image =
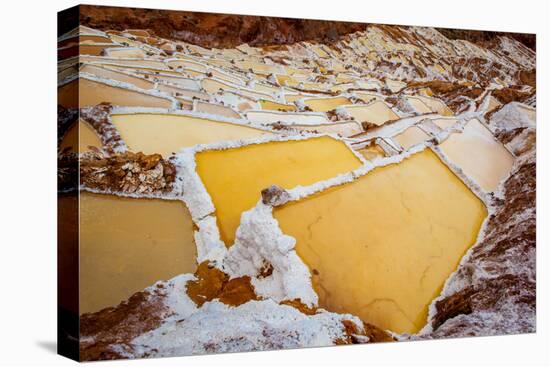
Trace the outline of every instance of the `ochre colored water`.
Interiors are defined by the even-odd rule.
[[[100,67],[88,64],[81,67],[80,72],[85,72],[104,78],[118,81],[131,84],[139,88],[144,89],[151,89],[154,87],[154,83],[148,80],[141,78],[129,75],[112,70],[107,69]]]
[[[293,103],[300,99],[305,98],[307,98],[307,96],[300,94],[285,94],[285,99],[287,103]]]
[[[348,98],[344,97],[337,97],[333,98],[317,98],[307,99],[304,101],[306,106],[308,106],[312,111],[317,112],[326,112],[335,109],[340,106],[343,105],[351,104],[351,102]]]
[[[109,102],[114,105],[125,106],[157,107],[164,108],[171,108],[172,104],[171,100],[136,92],[131,90],[115,87],[105,84],[82,78],[79,78],[79,95],[80,107],[94,106],[103,102]]]
[[[445,103],[439,100],[433,98],[422,96],[417,96],[425,105],[429,107],[431,111],[437,113],[442,116],[453,116],[453,112],[449,109]]]
[[[265,110],[287,111],[296,111],[297,109],[295,105],[294,105],[279,103],[267,100],[260,100],[259,102],[262,109]]]
[[[393,137],[396,142],[400,144],[403,149],[407,150],[411,147],[422,142],[429,140],[430,136],[416,126],[411,126],[401,133]]]
[[[122,49],[114,49],[108,50],[108,53],[109,57],[131,58],[145,58],[146,54],[144,50],[137,48],[126,48]]]
[[[193,225],[189,212],[182,202],[161,200],[125,198],[81,192],[80,197],[80,313],[95,312],[109,306],[113,306],[160,280],[166,280],[183,273],[193,273],[196,267],[196,249],[193,239]]]
[[[380,126],[389,121],[393,121],[399,119],[399,116],[387,106],[384,102],[380,101],[376,101],[368,105],[363,105],[345,106],[346,110],[356,121],[361,122],[366,122],[374,124]]]
[[[495,190],[502,179],[508,175],[512,168],[514,163],[514,157],[500,142],[496,140],[489,130],[476,119],[473,119],[466,124],[463,133],[454,133],[440,145],[443,152],[452,162],[460,167],[466,175],[473,179],[485,190],[489,192]]]
[[[360,153],[368,160],[373,160],[377,158],[381,158],[385,156],[385,152],[384,151],[381,147],[376,144],[372,144],[374,145],[369,145],[357,151]]]
[[[79,108],[79,79],[76,79],[63,85],[58,87],[58,104],[59,104],[66,108]]]
[[[104,44],[106,45],[94,44],[80,43],[79,46],[79,53],[82,55],[88,55],[97,56],[101,55],[104,50],[108,48],[116,46],[117,45],[111,44],[110,45]]]
[[[204,102],[197,101],[195,111],[200,112],[231,118],[239,119],[242,117],[238,113],[231,108],[226,106],[215,104]]]
[[[404,332],[413,333],[419,331],[426,323],[429,303],[439,294],[446,279],[456,268],[462,256],[475,241],[482,222],[487,214],[484,204],[445,166],[431,150],[425,150],[399,163],[376,169],[351,183],[329,189],[297,202],[291,202],[273,210],[283,232],[297,239],[296,251],[311,270],[313,286],[319,297],[320,306],[335,312],[353,314],[374,325],[400,333]]]
[[[101,149],[102,144],[100,139],[95,130],[87,123],[81,119],[79,119],[78,123],[73,124],[67,131],[64,136],[60,145],[61,150],[70,147],[73,152],[80,153],[90,150],[90,145]]]
[[[355,92],[356,96],[366,102],[368,102],[374,99],[375,100],[382,100],[382,98],[374,94],[358,92]]]
[[[289,189],[299,185],[307,185],[333,177],[339,174],[351,171],[361,166],[361,162],[343,142],[326,136],[323,137],[297,141],[273,142],[249,145],[236,149],[204,151],[196,155],[197,171],[213,201],[222,239],[228,247],[233,244],[236,230],[240,222],[241,213],[255,206],[261,196],[261,190],[274,184]]]
[[[158,153],[166,157],[184,147],[221,141],[252,138],[268,133],[264,131],[245,126],[194,117],[164,114],[115,114],[111,117],[122,138],[132,151],[141,151],[147,154]]]

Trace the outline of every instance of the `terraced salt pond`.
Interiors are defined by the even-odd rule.
[[[273,101],[265,100],[260,100],[259,102],[262,109],[265,110],[286,111],[295,111],[297,110],[296,106],[288,104],[278,103]]]
[[[397,120],[399,119],[399,116],[387,106],[384,102],[380,101],[376,101],[367,105],[353,105],[344,107],[347,112],[358,122],[365,122],[376,125],[376,126],[380,126],[387,122]]]
[[[261,190],[274,184],[284,188],[292,188],[298,185],[309,185],[358,168],[362,163],[343,142],[326,136],[304,140],[273,142],[247,145],[239,148],[224,150],[208,150],[196,154],[196,170],[210,195],[215,206],[218,225],[222,239],[228,247],[233,243],[242,212],[254,207],[260,198]]]
[[[193,273],[196,267],[196,250],[193,238],[193,224],[187,209],[181,201],[168,201],[157,199],[137,199],[81,192],[80,200],[80,313],[95,312],[109,306],[113,306],[160,280],[166,280],[183,273]]]
[[[79,107],[94,106],[103,102],[109,102],[114,105],[125,106],[157,107],[162,108],[171,108],[173,103],[170,99],[138,92],[133,90],[116,87],[108,84],[84,78],[70,82],[77,84],[79,91],[77,95],[79,99]]]
[[[427,149],[397,164],[377,168],[354,182],[331,188],[296,202],[291,202],[274,209],[274,216],[283,232],[297,239],[296,251],[311,270],[313,286],[319,297],[320,306],[332,311],[357,315],[367,322],[395,332],[418,332],[427,321],[428,304],[439,294],[446,279],[456,268],[462,256],[475,241],[482,222],[487,214],[485,206],[439,159],[431,150]]]
[[[111,119],[124,140],[131,150],[143,152],[147,154],[158,153],[166,157],[182,148],[200,144],[212,143],[225,140],[234,140],[251,138],[270,133],[266,131],[246,126],[196,117],[173,114],[136,113],[132,114],[112,114]]]
[[[154,87],[154,83],[150,81],[145,79],[112,70],[98,66],[86,64],[80,68],[80,72],[84,72],[92,74],[97,76],[103,78],[109,79],[131,84],[139,88],[144,89],[151,89]]]
[[[336,109],[338,107],[344,105],[348,105],[352,103],[348,98],[344,97],[335,97],[333,98],[312,98],[304,99],[304,104],[308,107],[315,112],[325,112]]]
[[[462,133],[454,133],[439,146],[446,156],[486,191],[490,192],[495,190],[502,179],[506,177],[512,169],[514,162],[514,156],[491,134],[492,133],[475,118],[467,123]]]
[[[392,138],[405,150],[407,150],[413,146],[428,140],[431,137],[423,131],[423,130],[416,126],[411,126],[404,131],[397,135]]]
[[[381,158],[385,156],[385,152],[384,151],[379,145],[375,144],[370,144],[360,149],[359,148],[358,152],[363,155],[364,158],[368,160],[373,160],[377,158]]]
[[[68,148],[74,152],[79,153],[90,150],[90,146],[101,148],[102,144],[100,139],[95,130],[87,123],[81,119],[79,119],[78,123],[74,123],[67,131],[64,136],[60,145],[60,150]]]

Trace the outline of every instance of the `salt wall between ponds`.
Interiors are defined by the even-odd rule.
[[[261,190],[271,185],[277,185],[284,188],[292,188],[298,185],[309,185],[353,170],[360,167],[362,163],[343,142],[327,136],[303,140],[280,141],[249,145],[238,148],[223,150],[207,150],[196,154],[197,171],[213,201],[216,211],[217,220],[223,241],[229,246],[233,243],[242,212],[254,207],[261,195]]]
[[[484,204],[429,148],[399,163],[377,168],[353,182],[331,188],[306,198],[274,208],[274,216],[284,233],[296,238],[296,251],[310,269],[314,288],[319,297],[320,306],[334,312],[355,314],[365,321],[398,333],[419,331],[427,321],[428,306],[440,292],[445,281],[455,269],[467,249],[475,243],[481,225],[488,212]]]

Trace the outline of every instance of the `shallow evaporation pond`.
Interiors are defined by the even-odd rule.
[[[464,173],[475,181],[482,188],[488,192],[494,191],[498,185],[511,171],[515,160],[513,155],[493,136],[491,132],[476,119],[472,119],[467,123],[462,133],[453,133],[444,142],[440,144],[440,148],[450,161],[462,169]]]
[[[76,153],[81,153],[90,150],[90,146],[101,148],[102,144],[100,137],[97,134],[93,127],[81,119],[78,122],[71,125],[63,137],[60,145],[60,149],[70,148],[70,150]]]
[[[313,286],[319,297],[320,306],[334,312],[351,313],[374,325],[400,333],[416,333],[426,324],[429,303],[440,293],[445,281],[456,268],[465,252],[475,243],[479,229],[487,213],[485,206],[469,189],[431,150],[426,149],[399,163],[377,168],[350,183],[328,189],[296,202],[290,202],[273,210],[282,232],[296,238],[296,252],[311,270]]]
[[[441,118],[437,118],[435,119],[431,119],[432,122],[441,129],[444,130],[445,130],[457,124],[458,120],[457,119]]]
[[[425,114],[429,113],[433,113],[430,107],[424,103],[425,102],[418,97],[419,96],[411,97],[413,96],[408,96],[407,98],[407,102],[411,105],[417,113]]]
[[[243,212],[255,206],[261,196],[261,190],[274,184],[284,188],[292,188],[298,185],[309,185],[356,169],[363,164],[343,142],[327,136],[304,140],[273,142],[254,144],[227,150],[212,150],[201,152],[196,155],[197,171],[213,201],[222,239],[228,247],[233,244],[236,230]]]
[[[125,106],[134,106],[168,108],[172,108],[172,101],[169,99],[150,95],[127,89],[117,87],[83,78],[81,78],[71,83],[77,83],[79,91],[78,95],[81,107],[94,106],[103,102],[108,102],[114,105]]]
[[[352,102],[348,98],[344,97],[336,97],[332,98],[313,98],[304,100],[304,104],[309,107],[312,111],[317,112],[326,112],[335,109],[340,106],[349,104]]]
[[[430,136],[423,131],[423,130],[416,126],[411,126],[404,131],[397,135],[392,138],[405,150],[407,150],[413,146],[423,142],[429,140]]]
[[[384,151],[379,145],[375,144],[370,144],[372,145],[368,145],[363,148],[359,149],[358,152],[363,155],[364,158],[370,161],[378,158],[382,158],[386,156]]]
[[[107,307],[116,305],[127,298],[160,280],[166,280],[183,273],[193,273],[196,267],[196,249],[193,238],[193,224],[189,213],[183,202],[140,198],[124,198],[111,195],[104,195],[81,192],[80,197],[80,313],[95,312]]]
[[[169,114],[137,113],[135,114],[112,114],[111,118],[122,138],[132,151],[141,151],[147,154],[158,153],[166,157],[184,148],[198,144],[205,144],[228,140],[247,139],[270,133],[266,131],[240,125],[197,117]]]
[[[259,101],[260,105],[263,110],[287,111],[296,111],[297,109],[295,105],[287,104],[280,103],[263,99]]]
[[[447,116],[447,117],[455,115],[453,113],[443,101],[434,98],[422,96],[417,96],[424,104],[430,108],[430,110],[442,116]]]
[[[358,122],[367,122],[375,125],[380,126],[389,121],[399,120],[399,116],[390,108],[382,101],[376,101],[372,103],[367,105],[359,105],[345,106],[346,111]]]
[[[129,75],[109,69],[103,68],[102,67],[88,64],[81,67],[80,72],[86,72],[105,79],[109,79],[131,84],[139,88],[144,89],[152,89],[155,84],[148,80],[134,76]]]

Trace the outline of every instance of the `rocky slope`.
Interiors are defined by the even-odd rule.
[[[220,14],[135,8],[107,7],[88,5],[81,5],[81,24],[102,30],[149,29],[159,36],[188,42],[205,47],[232,48],[246,42],[252,46],[266,46],[292,43],[309,40],[324,43],[336,41],[341,35],[365,30],[370,24],[365,23],[343,22],[335,22],[320,20],[284,18],[278,18],[262,16],[244,16],[228,14]],[[536,49],[535,35],[504,32],[492,32],[438,28],[437,30],[448,38],[466,40],[486,48],[500,36],[506,36],[517,40],[532,49]]]

